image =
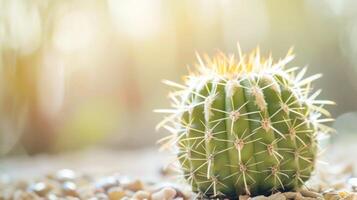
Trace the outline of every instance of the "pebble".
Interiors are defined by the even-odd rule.
[[[110,177],[106,177],[99,180],[96,184],[96,188],[101,192],[101,190],[107,191],[112,187],[119,186],[119,182],[117,178],[112,176],[108,176]]]
[[[137,191],[133,196],[132,198],[135,200],[145,200],[150,199],[151,194],[149,192],[145,191]]]
[[[97,179],[97,177],[85,175],[78,176],[78,173],[68,169],[63,169],[44,177],[40,177],[34,182],[30,180],[23,180],[15,181],[11,179],[2,180],[0,184],[0,200],[68,200],[80,200],[84,199],[89,200],[186,200],[193,199],[196,195],[189,191],[182,185],[164,182],[144,182],[138,179],[131,179],[115,175],[104,177]],[[357,196],[352,191],[357,184],[357,177],[353,177],[342,180],[345,186],[339,185],[345,189],[337,191],[333,184],[329,184],[327,181],[321,184],[317,183],[320,187],[314,187],[314,190],[310,190],[302,189],[296,192],[276,193],[270,196],[258,196],[252,197],[245,195],[239,196],[239,200],[320,200],[324,199],[329,200],[357,200]],[[340,179],[334,183],[340,183]]]
[[[268,200],[269,198],[263,195],[259,195],[261,196],[256,196],[250,199],[253,200]]]
[[[355,194],[349,194],[349,195],[343,198],[343,200],[357,200],[357,195]]]
[[[166,187],[159,191],[152,194],[151,199],[152,200],[171,200],[175,198],[176,194],[176,190],[170,187]]]
[[[32,185],[30,185],[30,191],[32,191],[36,193],[38,195],[42,197],[45,197],[47,194],[51,189],[51,188],[47,183],[43,182],[38,182]]]
[[[239,200],[248,200],[250,197],[251,196],[245,195],[240,195],[239,198]]]
[[[297,194],[296,192],[286,192],[282,194],[288,199],[295,199],[295,198]]]
[[[38,199],[38,197],[35,193],[31,192],[28,192],[20,190],[16,190],[14,193],[13,198],[13,200],[34,200]]]
[[[329,193],[325,193],[323,196],[325,200],[336,200],[341,199],[337,193],[331,192],[327,192]]]
[[[124,188],[122,188],[118,186],[119,187],[113,187],[108,190],[108,195],[110,200],[116,200],[121,199],[126,196],[126,192],[122,189]]]
[[[176,190],[176,195],[175,199],[180,198],[184,198],[184,200],[186,196],[190,196],[188,194],[184,194],[184,192],[180,190],[178,185],[170,183],[163,183],[156,185],[159,187],[155,187],[151,190],[148,190],[152,192],[152,193],[162,190],[164,188],[168,187],[172,188]]]
[[[88,186],[82,186],[84,187],[77,188],[77,192],[78,192],[80,200],[81,199],[88,199],[94,196],[95,196],[95,191],[94,187]]]
[[[282,193],[278,192],[279,193],[276,193],[268,197],[268,200],[286,200],[286,198]]]
[[[95,196],[96,200],[108,200],[109,199],[107,195],[104,193],[97,193]]]
[[[62,191],[65,196],[69,196],[76,197],[78,196],[77,189],[77,187],[75,183],[71,182],[67,182],[69,181],[65,182],[62,185]]]
[[[124,189],[129,190],[136,192],[136,191],[143,190],[144,188],[143,182],[139,180],[131,180],[133,181],[129,181],[121,184]]]
[[[322,195],[316,192],[311,191],[304,189],[298,191],[305,197],[320,198],[322,198]]]
[[[73,170],[67,169],[62,169],[58,171],[57,171],[55,175],[55,179],[61,182],[69,181],[73,181],[75,180],[77,176],[75,172]]]

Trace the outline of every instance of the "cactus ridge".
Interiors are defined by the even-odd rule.
[[[302,186],[314,170],[318,149],[316,137],[319,132],[327,133],[333,130],[323,123],[331,121],[330,114],[323,106],[334,103],[327,100],[316,100],[321,91],[312,92],[311,82],[319,78],[320,74],[314,75],[307,78],[303,78],[307,68],[298,71],[299,67],[285,68],[294,57],[290,50],[285,58],[274,63],[271,56],[267,58],[261,58],[259,49],[254,50],[249,56],[243,55],[239,48],[239,57],[237,61],[234,56],[227,56],[221,53],[212,59],[205,55],[204,60],[198,55],[197,71],[186,77],[184,85],[168,81],[163,82],[178,89],[168,95],[172,103],[172,108],[156,111],[170,114],[157,126],[167,129],[173,134],[164,140],[164,147],[173,147],[176,152],[184,177],[191,185],[193,191],[207,197],[222,196],[235,197],[242,194],[256,195],[296,189]]]

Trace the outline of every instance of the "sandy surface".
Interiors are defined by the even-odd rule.
[[[82,172],[86,174],[103,175],[119,172],[128,176],[151,180],[157,178],[164,163],[169,163],[170,154],[163,152],[158,152],[158,150],[153,148],[154,149],[143,149],[132,151],[120,151],[104,149],[93,149],[75,152],[76,153],[66,153],[59,155],[40,155],[29,157],[25,156],[17,157],[9,157],[0,161],[0,176],[9,176],[15,178],[24,178],[24,179],[36,177],[45,174],[53,172],[60,169],[67,168]]]

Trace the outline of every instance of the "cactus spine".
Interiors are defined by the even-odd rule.
[[[173,109],[157,110],[158,112],[171,113],[157,126],[165,128],[174,134],[165,139],[167,145],[176,147],[178,157],[183,173],[184,178],[191,184],[193,191],[207,197],[218,196],[234,197],[242,194],[255,195],[296,189],[302,186],[309,178],[314,168],[318,149],[316,135],[320,132],[327,132],[331,130],[328,126],[321,124],[333,120],[329,118],[320,118],[324,116],[330,117],[328,112],[322,106],[334,103],[326,100],[315,100],[321,90],[311,94],[311,82],[319,78],[319,74],[303,79],[306,67],[297,73],[298,67],[288,69],[284,66],[294,58],[290,50],[286,57],[273,64],[271,56],[266,59],[260,57],[259,48],[247,56],[242,54],[240,50],[238,61],[232,56],[228,57],[221,53],[212,59],[206,56],[204,61],[198,56],[197,72],[193,73],[186,77],[184,85],[168,81],[164,83],[179,89],[169,94]]]

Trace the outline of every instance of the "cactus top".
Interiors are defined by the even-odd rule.
[[[261,58],[259,48],[247,56],[239,52],[238,60],[233,56],[227,56],[221,53],[211,59],[205,55],[204,61],[199,55],[195,73],[191,72],[185,79],[185,84],[180,84],[165,80],[165,83],[178,89],[169,95],[172,103],[172,109],[166,109],[157,111],[171,114],[157,126],[165,128],[173,134],[164,139],[166,146],[175,148],[181,167],[183,176],[191,185],[194,192],[209,197],[216,196],[235,197],[241,194],[255,195],[296,189],[302,186],[311,175],[314,168],[318,149],[316,137],[319,132],[328,132],[332,129],[322,123],[332,120],[328,111],[322,107],[327,104],[334,104],[330,101],[316,99],[322,90],[312,91],[311,82],[319,78],[320,74],[314,75],[307,78],[303,78],[307,68],[298,71],[299,67],[285,68],[294,57],[290,50],[284,59],[274,62],[271,56],[267,58]]]

